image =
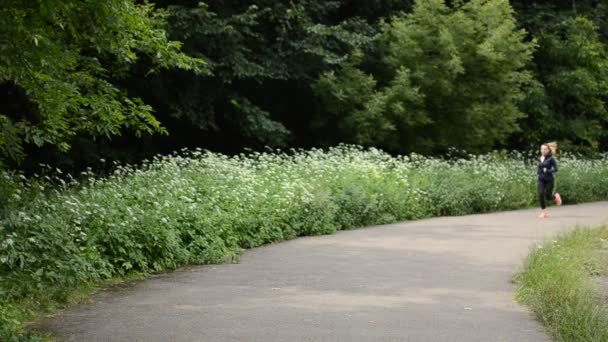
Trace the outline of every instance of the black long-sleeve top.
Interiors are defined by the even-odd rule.
[[[538,168],[537,172],[539,181],[553,181],[553,174],[558,171],[557,162],[553,156],[547,156],[543,162],[539,161]]]

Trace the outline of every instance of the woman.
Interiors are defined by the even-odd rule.
[[[549,215],[546,208],[547,204],[547,200],[555,200],[557,205],[561,205],[562,201],[561,196],[557,193],[553,196],[554,180],[554,175],[558,170],[556,161],[553,155],[554,155],[557,149],[557,144],[553,143],[541,144],[541,155],[537,170],[538,178],[538,190],[542,212],[541,210],[540,218],[545,218]]]

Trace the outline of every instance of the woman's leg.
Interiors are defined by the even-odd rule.
[[[538,183],[538,191],[541,209],[543,209],[543,211],[546,207],[546,194],[545,183],[541,180],[539,180]]]
[[[554,181],[549,181],[545,183],[545,190],[546,194],[545,198],[548,200],[555,200],[555,196],[553,195]]]

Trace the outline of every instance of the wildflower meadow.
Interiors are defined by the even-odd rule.
[[[460,215],[528,207],[537,204],[535,161],[529,156],[517,152],[437,158],[414,155],[394,157],[379,150],[344,145],[327,150],[280,151],[229,156],[198,150],[184,150],[169,156],[158,156],[137,166],[115,164],[110,176],[99,177],[89,170],[73,178],[49,167],[46,172],[27,178],[19,174],[4,172],[0,174],[0,340],[17,340],[27,319],[67,302],[76,289],[130,276],[174,269],[183,265],[229,262],[237,259],[242,250],[304,235],[328,234],[343,229],[444,215]],[[591,159],[562,154],[558,156],[559,166],[556,188],[562,195],[566,204],[608,198],[608,155]]]

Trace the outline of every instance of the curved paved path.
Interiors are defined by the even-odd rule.
[[[68,341],[407,341],[548,341],[541,326],[533,320],[527,310],[512,300],[514,288],[510,280],[532,245],[576,224],[595,224],[608,222],[608,202],[588,204],[551,209],[552,216],[544,221],[536,218],[538,210],[524,210],[491,214],[429,219],[342,232],[329,236],[302,238],[245,252],[240,264],[191,267],[169,274],[159,275],[134,285],[103,292],[96,296],[94,304],[81,305],[39,323]]]

